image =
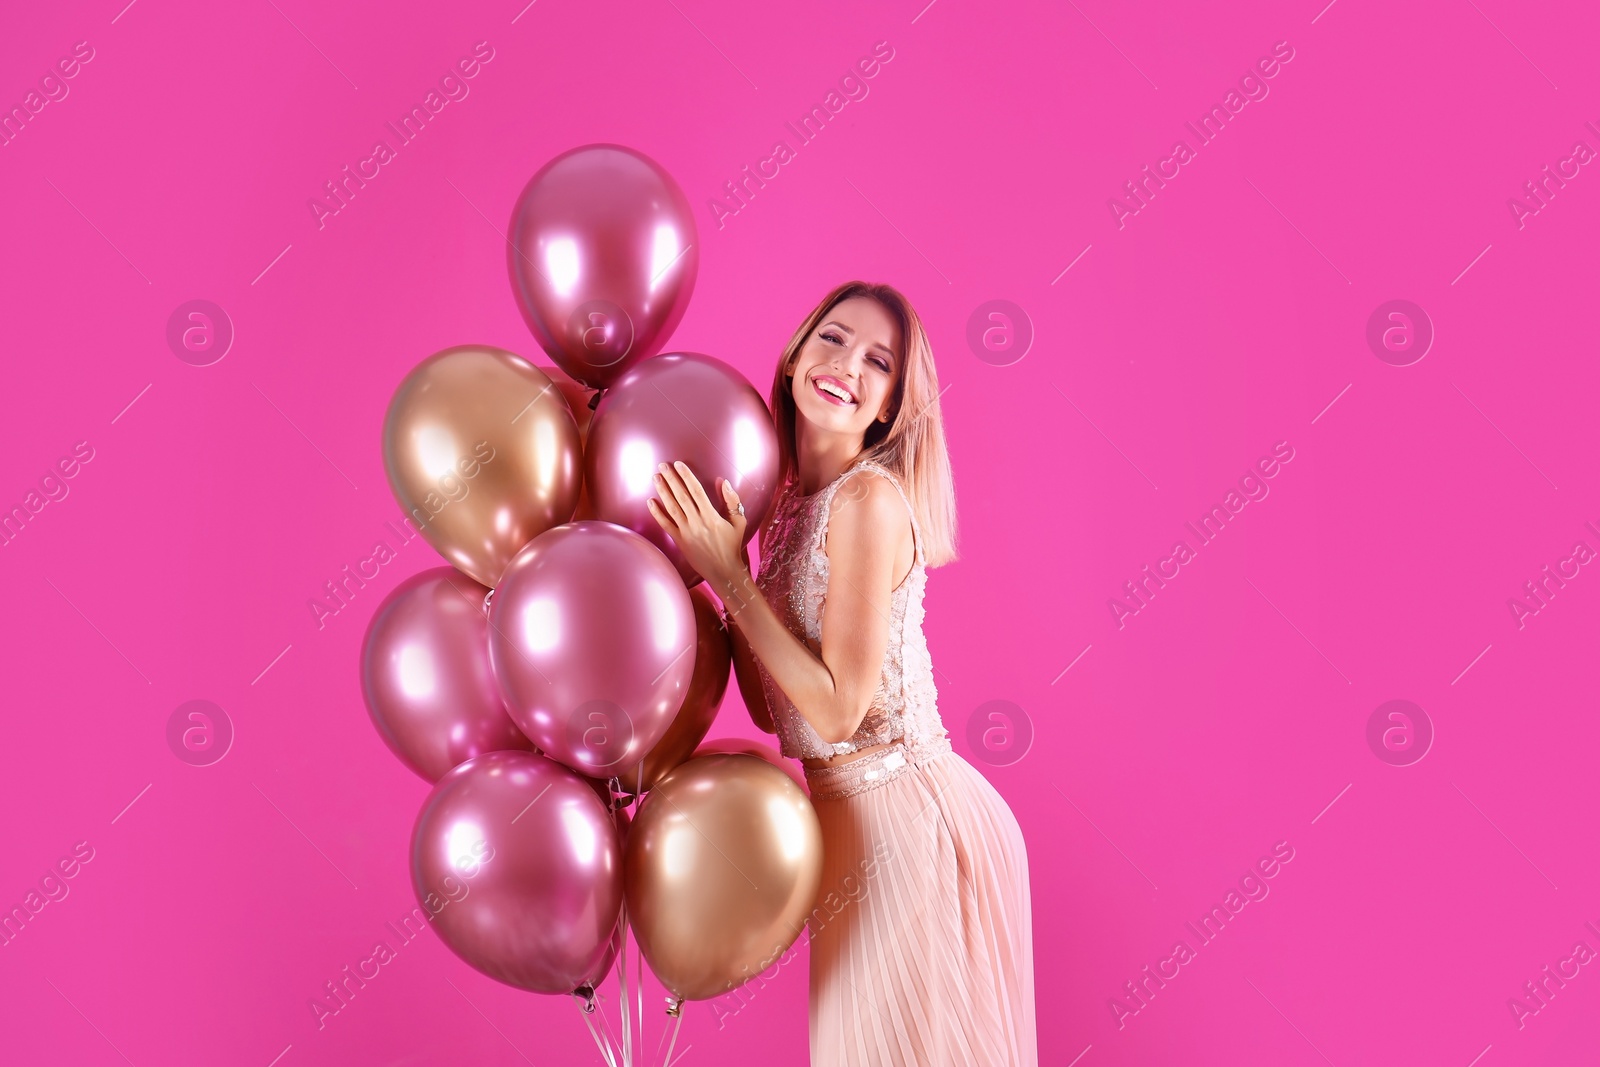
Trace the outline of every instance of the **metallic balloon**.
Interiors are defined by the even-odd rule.
[[[424,802],[411,837],[412,887],[440,937],[460,957],[481,972],[516,988],[543,993],[567,993],[596,978],[615,940],[622,899],[620,843],[612,817],[587,784],[569,770],[538,754],[522,752],[495,752],[479,756],[446,773]]]
[[[772,416],[760,395],[738,371],[718,359],[695,353],[672,353],[648,359],[631,369],[604,393],[596,411],[585,452],[585,480],[598,517],[639,532],[664,552],[689,586],[701,580],[648,509],[646,501],[658,495],[653,480],[660,462],[683,461],[695,473],[715,509],[726,518],[726,505],[715,479],[729,480],[747,511],[746,542],[754,536],[777,491],[778,444]]]
[[[695,665],[687,697],[668,730],[644,758],[642,769],[636,767],[619,772],[618,778],[623,791],[632,796],[651,788],[665,774],[691,756],[712,725],[729,683],[731,660],[730,637],[715,602],[704,586],[689,590],[695,614],[697,637]]]
[[[802,934],[822,879],[822,827],[809,800],[782,771],[759,758],[740,754],[715,754],[692,759],[669,772],[647,796],[636,813],[624,850],[627,916],[647,961],[668,991],[687,1000],[706,1000],[731,990],[767,968]]]
[[[380,604],[367,629],[361,653],[361,677],[364,699],[378,732],[397,756],[424,779],[435,781],[457,764],[484,753],[502,750],[532,750],[532,744],[516,728],[505,709],[489,663],[487,615],[483,606],[488,590],[452,568],[442,567],[421,572],[405,580]]]
[[[469,345],[446,349],[426,359],[405,377],[390,403],[383,430],[384,458],[390,484],[403,510],[416,522],[425,538],[452,564],[481,584],[493,586],[516,553],[539,533],[571,519],[581,486],[581,453],[578,431],[570,409],[548,376],[511,352],[486,346]]]
[[[643,538],[617,525],[585,520],[557,527],[532,541],[509,566],[491,601],[489,646],[491,666],[514,722],[541,751],[587,777],[608,778],[638,764],[667,730],[688,693],[695,666],[696,623],[689,593],[666,558]]]
[[[753,756],[763,760],[787,774],[809,798],[810,792],[800,765],[797,761],[783,756],[775,749],[756,741],[737,737],[723,737],[701,744],[694,752],[692,758],[715,754],[740,754]]]
[[[603,389],[631,365],[659,351],[680,320],[695,286],[699,257],[697,230],[691,206],[671,176],[654,161],[628,147],[597,143],[572,150],[547,163],[522,190],[511,216],[507,257],[513,293],[532,333],[554,362],[575,379]]]
[[[608,780],[590,777],[585,775],[579,776],[594,790],[597,796],[608,809],[613,809],[617,798],[612,791]]]
[[[592,988],[600,985],[609,973],[618,955],[624,950],[626,939],[626,932],[619,916],[619,921],[608,944],[604,957],[594,969],[584,984]],[[630,824],[630,819],[626,808],[618,807],[612,814],[617,833],[617,840],[620,848],[625,841]],[[609,805],[610,801],[608,797],[603,803]]]
[[[579,985],[585,985],[592,988],[599,986],[609,974],[617,957],[623,950],[625,943],[625,930],[619,921],[607,946],[605,955],[600,963],[596,966],[588,979]]]
[[[580,445],[586,446],[589,427],[593,416],[593,409],[590,405],[597,391],[567,377],[565,373],[554,367],[538,367],[541,371],[548,375],[562,394],[572,412],[579,432]],[[585,484],[581,489],[579,499],[571,521],[596,518],[587,489]]]

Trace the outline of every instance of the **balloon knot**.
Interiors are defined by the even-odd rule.
[[[594,990],[592,986],[587,984],[577,987],[573,992],[573,996],[581,1001],[581,1008],[585,1014],[593,1014],[596,1008]]]
[[[678,1018],[680,1015],[683,1002],[683,998],[669,995],[666,999],[666,1013],[669,1017]]]
[[[591,411],[596,409],[601,399],[604,390],[596,390],[589,400],[588,406]]]
[[[483,601],[482,609],[486,615],[490,610],[495,590],[490,588]]]

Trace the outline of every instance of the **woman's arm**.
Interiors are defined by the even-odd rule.
[[[753,722],[764,733],[775,734],[776,729],[755,656],[738,626],[730,623],[728,628],[732,649],[732,658],[734,674],[741,695]],[[747,572],[749,571],[749,557],[747,547],[741,550],[741,557]],[[764,537],[765,526],[761,532]]]
[[[849,476],[854,484],[835,494],[831,502],[825,546],[829,561],[829,581],[823,610],[820,658],[790,632],[764,599],[730,616],[779,687],[783,689],[822,741],[832,744],[849,740],[860,726],[878,686],[889,637],[895,559],[911,536],[909,517],[897,490],[886,480],[867,470]]]
[[[825,548],[830,562],[829,588],[824,608],[820,657],[789,631],[758,590],[739,552],[744,519],[731,523],[715,512],[688,466],[678,465],[658,475],[659,500],[651,500],[652,512],[674,538],[691,565],[709,581],[728,607],[730,620],[751,651],[824,742],[837,743],[850,739],[863,719],[877,687],[888,642],[895,561],[911,538],[910,520],[898,493],[890,483],[868,470],[850,476],[864,480],[856,492],[834,494]],[[737,497],[724,482],[723,492],[731,508],[737,505]]]
[[[766,733],[775,734],[776,730],[771,711],[767,703],[765,688],[761,679],[755,655],[737,624],[728,627],[733,650],[733,669],[740,693],[752,719],[757,728]]]

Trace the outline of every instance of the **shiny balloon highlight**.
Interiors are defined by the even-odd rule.
[[[688,693],[694,672],[697,631],[690,594],[666,558],[645,539],[617,525],[597,520],[566,524],[536,538],[511,562],[491,602],[489,636],[490,663],[514,723],[541,751],[583,775],[606,779],[638,764],[667,731]]]
[[[488,651],[488,618],[483,604],[489,590],[451,568],[439,567],[411,576],[388,595],[374,614],[364,638],[361,656],[362,691],[375,727],[393,752],[414,771],[432,783],[459,764],[486,752],[533,748],[508,715],[490,666]]]
[[[511,214],[507,258],[513,293],[531,332],[553,361],[575,379],[595,388],[606,388],[627,369],[659,351],[683,315],[693,290],[699,266],[698,236],[693,211],[677,183],[657,163],[633,149],[613,144],[595,144],[574,149],[552,160],[527,183]]]
[[[745,542],[753,538],[776,495],[778,470],[778,442],[771,415],[761,396],[736,369],[712,357],[694,353],[671,353],[646,360],[623,375],[602,396],[591,425],[585,455],[585,476],[596,517],[627,527],[647,538],[671,560],[686,584],[693,585],[702,579],[684,560],[672,538],[651,515],[646,503],[657,494],[653,480],[660,462],[684,461],[698,478],[713,506],[727,519],[727,506],[717,487],[719,479],[729,482],[746,508]]]

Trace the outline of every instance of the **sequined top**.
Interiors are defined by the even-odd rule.
[[[922,627],[926,578],[924,545],[914,510],[897,476],[870,460],[859,460],[822,490],[802,495],[792,480],[780,493],[764,544],[756,584],[785,625],[820,656],[822,616],[830,578],[825,536],[834,497],[856,471],[869,470],[886,478],[900,494],[910,510],[916,556],[911,571],[892,594],[889,639],[877,689],[856,732],[848,741],[832,744],[823,741],[758,661],[757,665],[783,756],[794,758],[829,758],[897,740],[904,742],[913,760],[948,748],[947,734],[938,713],[931,659]]]

